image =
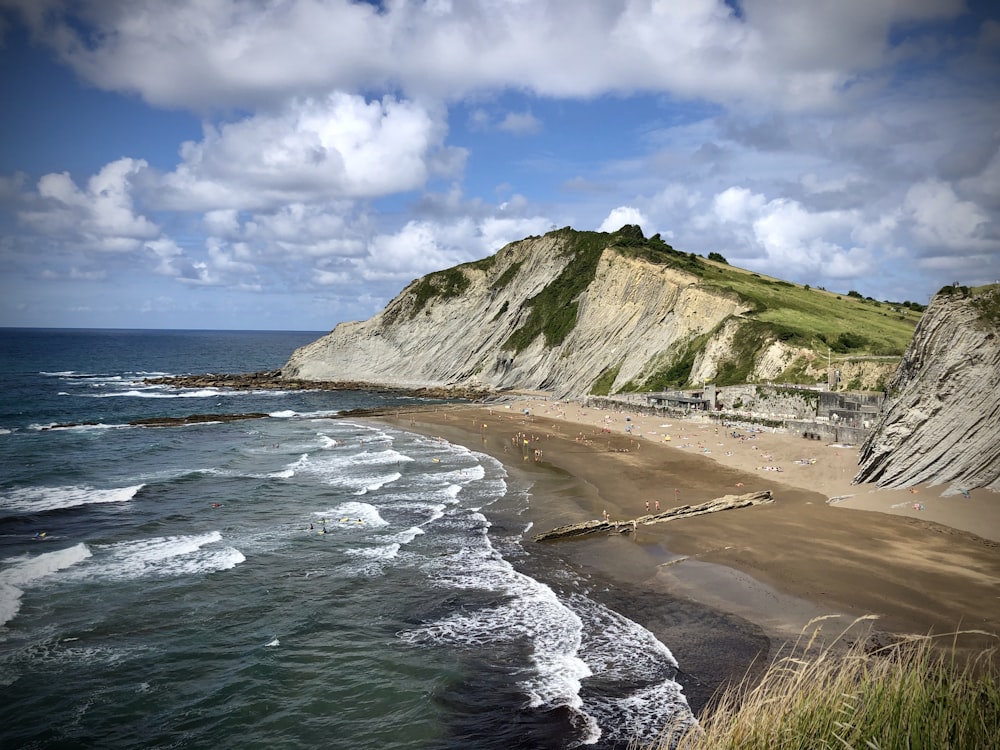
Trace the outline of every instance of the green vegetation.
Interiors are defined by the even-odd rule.
[[[1000,284],[991,284],[971,288],[967,286],[949,285],[942,287],[937,294],[947,296],[959,296],[971,299],[971,304],[978,314],[980,321],[987,326],[996,326],[1000,321]]]
[[[751,373],[758,354],[775,336],[789,340],[794,338],[794,333],[780,327],[754,320],[748,320],[741,325],[732,341],[733,357],[724,361],[720,362],[716,382],[723,384],[746,383]]]
[[[695,253],[682,253],[666,243],[658,233],[647,239],[643,237],[641,229],[634,225],[626,225],[612,236],[613,240],[609,245],[614,246],[621,256],[642,259],[654,264],[665,265],[687,271],[700,277],[712,270]]]
[[[994,326],[1000,325],[1000,283],[974,288],[972,292],[974,296],[973,305],[977,311],[981,321],[987,325]]]
[[[814,382],[817,378],[813,375],[806,374],[811,364],[807,356],[801,356],[792,361],[779,376],[772,380],[776,383],[789,383],[800,384]],[[815,393],[811,391],[804,391],[801,393]]]
[[[621,366],[621,362],[613,367],[606,370],[595,380],[590,390],[590,395],[599,396],[606,396],[610,394],[611,387],[617,377]]]
[[[681,388],[689,383],[695,359],[697,355],[714,333],[713,331],[677,343],[656,359],[665,363],[661,366],[653,365],[651,374],[639,381],[631,380],[621,388],[621,392],[652,391],[660,391]]]
[[[510,265],[498,279],[491,284],[491,290],[495,291],[500,291],[506,288],[513,280],[523,265],[523,260]]]
[[[841,358],[902,356],[925,306],[910,302],[878,302],[853,290],[843,296],[806,285],[802,286],[731,266],[720,253],[709,253],[709,260],[674,249],[658,234],[646,239],[639,226],[627,225],[614,233],[580,232],[568,227],[547,234],[559,241],[554,251],[567,259],[562,272],[540,292],[526,301],[524,323],[505,340],[503,348],[518,354],[542,336],[546,347],[560,346],[577,324],[579,297],[594,280],[602,253],[609,248],[625,257],[674,268],[696,277],[699,288],[737,300],[746,310],[740,317],[741,330],[734,339],[734,355],[722,366],[715,381],[721,385],[745,382],[761,349],[774,339],[822,354],[831,352]],[[448,299],[463,294],[470,285],[470,269],[490,274],[511,250],[509,245],[488,258],[429,275],[413,284],[409,314],[415,317],[432,299]],[[648,377],[625,384],[623,390],[676,388],[687,385],[696,355],[708,336],[677,346],[657,359],[664,364],[647,367]],[[512,263],[490,283],[494,293],[509,287],[522,269],[522,263]],[[980,304],[984,321],[1000,321],[1000,303],[995,295],[984,295]],[[804,360],[793,363],[778,379],[788,383],[809,364]],[[969,293],[965,287],[944,288],[952,293]]]
[[[1000,673],[994,661],[995,647],[961,663],[955,649],[943,650],[929,637],[917,638],[869,651],[864,637],[848,647],[841,641],[824,647],[816,644],[819,626],[805,644],[802,639],[769,666],[759,681],[747,680],[722,692],[699,718],[699,724],[666,728],[662,740],[647,750],[749,750],[839,748],[846,750],[897,750],[995,747],[1000,735]],[[977,631],[953,635],[986,635]]]
[[[556,231],[566,236],[562,252],[572,257],[559,276],[535,296],[525,302],[531,312],[522,327],[513,332],[503,346],[517,353],[525,349],[540,335],[544,335],[546,345],[550,347],[560,345],[576,324],[579,296],[594,279],[601,254],[609,244],[609,237],[606,233],[579,232],[566,228]]]
[[[491,321],[491,322],[495,323],[500,320],[507,311],[509,306],[509,301],[505,299],[499,310],[494,316]]]
[[[413,307],[411,311],[411,317],[415,316],[424,308],[428,301],[435,298],[448,299],[457,297],[464,293],[471,282],[458,265],[457,267],[430,274],[420,279],[413,291]]]
[[[700,276],[707,272],[708,268],[695,254],[679,252],[662,240],[658,234],[648,239],[644,237],[641,228],[635,225],[625,225],[615,233],[580,232],[567,227],[551,233],[564,236],[563,253],[571,256],[571,260],[556,279],[538,294],[526,302],[530,314],[524,325],[513,333],[504,344],[505,348],[520,352],[532,343],[539,335],[543,335],[547,346],[552,347],[562,343],[575,326],[578,309],[577,297],[593,282],[601,255],[606,248],[613,248],[624,257],[639,258],[651,263],[679,268]]]
[[[901,356],[911,339],[920,311],[913,306],[899,305],[897,313],[874,305],[855,292],[842,297],[821,289],[795,285],[788,282],[764,277],[732,266],[724,268],[716,266],[716,273],[702,277],[701,285],[722,294],[735,295],[749,307],[748,317],[761,323],[771,325],[776,338],[821,352],[827,348],[842,354],[885,356]]]

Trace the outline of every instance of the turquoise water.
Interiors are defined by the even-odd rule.
[[[0,330],[0,738],[3,747],[561,748],[622,746],[632,732],[651,737],[670,714],[689,715],[669,649],[632,621],[593,601],[570,571],[559,571],[545,584],[528,573],[530,559],[522,545],[532,488],[485,454],[372,422],[333,416],[349,408],[414,403],[411,397],[359,392],[239,392],[147,386],[147,375],[256,371],[281,367],[294,348],[320,336],[312,332],[265,332]],[[129,421],[150,416],[266,412],[265,419],[164,428],[127,427]]]

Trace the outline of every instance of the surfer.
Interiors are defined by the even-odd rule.
[[[36,541],[40,541],[45,539],[47,532],[41,531],[35,533],[32,539]]]

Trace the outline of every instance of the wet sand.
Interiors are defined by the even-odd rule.
[[[727,494],[772,490],[775,503],[640,527],[635,534],[600,536],[537,545],[602,581],[607,603],[649,628],[672,649],[691,680],[684,686],[694,707],[722,681],[740,677],[753,662],[758,668],[782,644],[793,642],[814,616],[841,615],[823,627],[836,634],[856,616],[878,615],[875,629],[897,634],[941,634],[973,629],[1000,635],[1000,495],[982,490],[941,498],[944,487],[889,491],[851,485],[857,461],[857,447],[828,445],[785,434],[603,410],[535,398],[494,406],[457,406],[385,417],[390,423],[491,454],[533,481],[531,520],[536,531],[608,515],[621,521],[652,511],[702,502]],[[996,637],[964,636],[969,646],[996,645]]]

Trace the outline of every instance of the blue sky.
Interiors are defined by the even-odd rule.
[[[924,302],[945,283],[982,284],[1000,279],[1000,16],[986,3],[951,0],[818,0],[814,2],[691,0],[388,0],[379,4],[335,0],[129,0],[0,0],[0,326],[34,326],[328,330],[340,321],[370,318],[415,277],[491,254],[508,242],[559,227],[611,231],[634,222],[686,252],[719,252],[733,264],[804,284],[888,300]]]

